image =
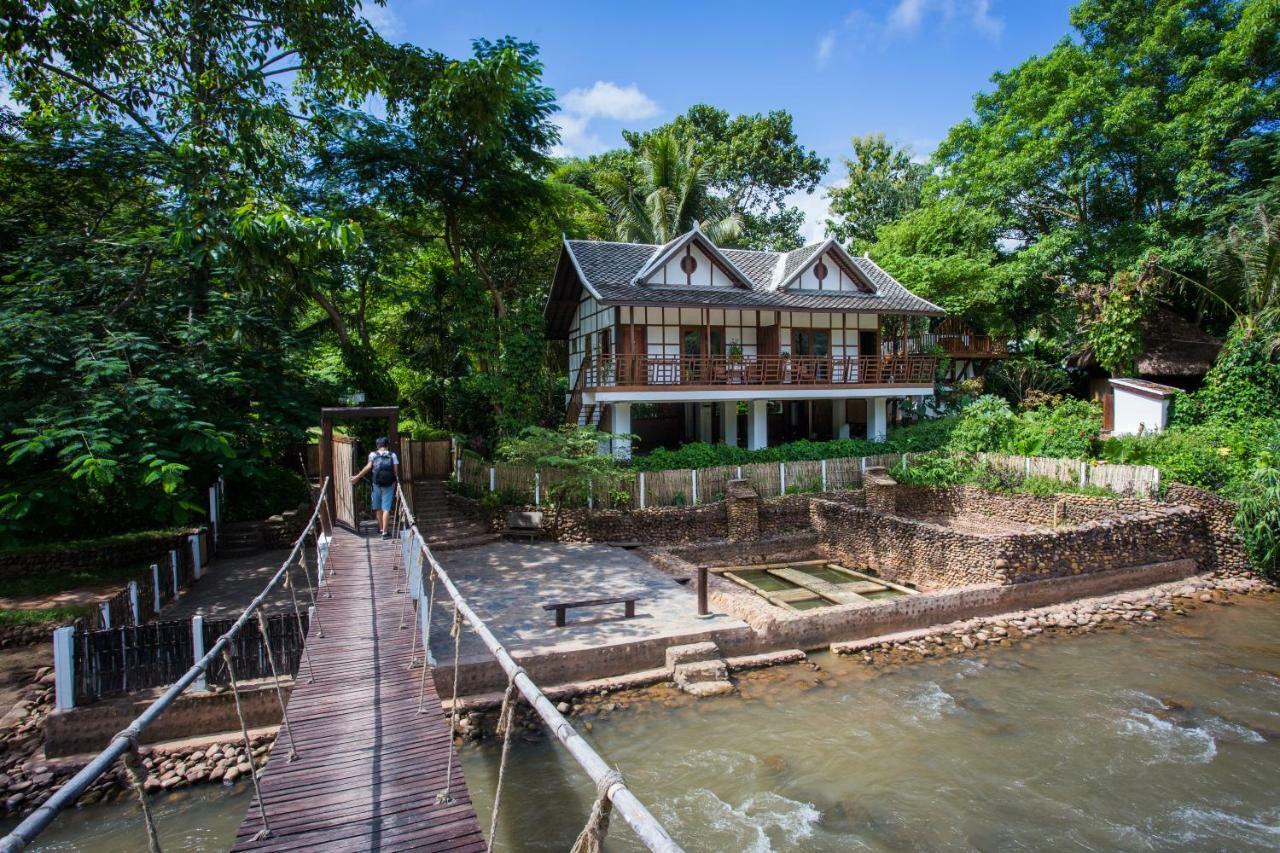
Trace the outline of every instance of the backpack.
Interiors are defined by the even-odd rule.
[[[372,472],[372,482],[376,485],[385,487],[395,485],[395,465],[393,455],[389,453],[374,453]]]

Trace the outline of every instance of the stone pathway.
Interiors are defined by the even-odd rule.
[[[274,549],[245,556],[214,558],[206,568],[203,577],[189,588],[177,601],[170,604],[160,615],[161,620],[188,619],[202,608],[205,615],[218,617],[237,616],[258,595],[289,553],[289,549]],[[266,608],[269,612],[293,608],[289,590],[280,584],[267,599]],[[299,604],[304,607],[310,603],[305,583],[299,570],[294,568],[294,577],[298,584]],[[313,549],[307,548],[306,561],[313,583],[315,582]]]

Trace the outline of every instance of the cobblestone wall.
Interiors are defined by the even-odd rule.
[[[81,548],[69,547],[63,550],[24,549],[0,555],[0,578],[36,577],[51,574],[70,573],[93,569],[145,564],[156,561],[171,549],[184,547],[187,533],[167,534],[124,542],[110,542]]]
[[[1107,571],[1127,566],[1192,558],[1202,571],[1216,564],[1204,513],[1189,506],[1154,506],[1066,527],[1017,533],[980,534],[915,519],[903,518],[815,499],[812,506],[813,528],[827,548],[853,569],[870,568],[890,579],[914,584],[922,589],[941,589],[988,583],[1010,583]]]
[[[1243,573],[1249,570],[1248,559],[1234,521],[1238,508],[1233,502],[1198,488],[1180,483],[1174,482],[1167,485],[1165,492],[1166,501],[1196,508],[1202,512],[1213,544],[1216,570],[1234,573]]]
[[[1131,513],[1162,506],[1159,502],[1142,499],[1070,494],[1047,496],[989,491],[975,486],[928,487],[901,485],[896,488],[897,514],[907,516],[944,516],[970,513],[988,515],[1014,522],[1046,527],[1119,517]]]

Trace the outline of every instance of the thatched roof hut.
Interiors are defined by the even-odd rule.
[[[1163,382],[1185,388],[1195,388],[1214,364],[1222,345],[1221,341],[1167,308],[1158,308],[1144,321],[1142,329],[1142,351],[1136,362],[1136,377]],[[1101,376],[1106,374],[1098,364],[1091,349],[1086,347],[1074,361],[1077,366],[1088,369],[1091,376]]]

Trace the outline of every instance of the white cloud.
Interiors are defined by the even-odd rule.
[[[960,20],[966,22],[975,29],[992,38],[998,37],[1003,31],[1003,21],[991,13],[991,0],[899,0],[888,15],[887,26],[890,32],[915,33],[923,25],[927,16],[937,16],[944,24]]]
[[[797,192],[786,197],[785,204],[799,208],[806,218],[800,229],[801,237],[806,245],[823,240],[826,235],[825,220],[828,215],[829,203],[827,188],[821,187],[812,193]]]
[[[370,0],[361,4],[361,12],[363,16],[378,33],[388,39],[398,36],[402,30],[402,22],[396,13],[387,5],[378,5]]]
[[[566,112],[589,118],[600,117],[623,121],[633,121],[652,117],[658,113],[658,106],[633,84],[622,88],[613,82],[597,81],[590,89],[573,89],[560,100]]]
[[[889,18],[890,29],[909,31],[915,30],[920,24],[924,15],[926,0],[900,0],[890,13]]]
[[[819,41],[816,54],[816,63],[819,68],[824,67],[828,62],[836,45],[836,32],[832,30],[826,33]]]
[[[658,105],[634,84],[623,87],[609,81],[597,81],[589,88],[578,88],[571,90],[560,99],[562,110],[554,119],[560,130],[561,142],[551,150],[554,156],[571,156],[598,153],[608,147],[599,136],[591,131],[590,124],[595,119],[619,121],[638,121],[651,118],[659,113]]]

